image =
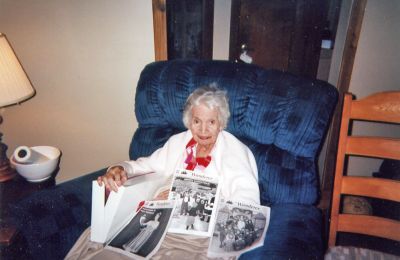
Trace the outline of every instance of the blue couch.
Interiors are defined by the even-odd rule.
[[[227,130],[247,144],[255,155],[259,172],[259,184],[262,204],[271,206],[271,219],[264,246],[242,255],[240,259],[321,259],[323,255],[322,228],[322,216],[316,205],[319,199],[319,181],[316,164],[318,154],[337,101],[337,90],[325,82],[298,77],[291,74],[273,70],[265,70],[253,65],[218,61],[175,60],[166,62],[155,62],[146,66],[141,74],[136,91],[135,111],[139,126],[132,138],[129,154],[132,160],[150,154],[159,147],[172,135],[184,130],[182,119],[182,108],[187,97],[196,87],[211,83],[216,83],[228,92],[231,112],[231,118]],[[13,205],[14,219],[26,242],[23,249],[32,259],[63,259],[83,230],[90,225],[91,205],[91,181],[105,172],[105,168],[98,171],[39,192]]]

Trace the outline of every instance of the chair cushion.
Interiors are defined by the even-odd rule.
[[[295,156],[292,154],[273,145],[263,145],[246,140],[244,141],[252,151],[256,159],[259,175],[260,198],[263,205],[269,205],[272,203],[289,203],[314,204],[318,198],[318,180],[314,161],[306,157]]]

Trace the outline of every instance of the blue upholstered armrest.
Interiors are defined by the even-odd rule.
[[[92,180],[105,173],[104,169],[98,171],[60,184],[48,189],[37,192],[26,198],[12,205],[11,204],[14,224],[16,225],[24,243],[19,250],[23,250],[24,254],[36,259],[63,259],[83,231],[90,225],[91,213],[91,186]]]
[[[271,215],[270,224],[265,237],[264,246],[244,254],[239,258],[242,260],[247,259],[252,260],[275,259],[323,259],[322,229],[321,222],[321,214],[320,210],[313,206],[309,205],[282,203],[271,206]]]

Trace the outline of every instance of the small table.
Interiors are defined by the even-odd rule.
[[[45,189],[51,187],[55,185],[55,179],[56,178],[52,177],[42,182],[35,183],[27,182],[24,178],[17,174],[15,177],[7,181],[0,183],[0,250],[2,251],[5,250],[13,244],[13,242],[17,236],[18,232],[17,228],[13,225],[11,213],[9,208],[10,204],[18,201],[24,198],[37,191]],[[1,255],[4,253],[1,251]],[[55,176],[54,174],[51,176]]]

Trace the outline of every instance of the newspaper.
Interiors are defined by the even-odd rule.
[[[91,240],[102,243],[106,243],[106,250],[116,251],[133,259],[149,259],[157,252],[162,243],[167,232],[198,236],[209,237],[208,257],[223,257],[238,256],[243,253],[263,245],[270,218],[270,208],[264,206],[220,199],[220,186],[216,175],[197,173],[187,170],[177,170],[172,179],[172,183],[170,187],[168,200],[151,201],[154,190],[161,182],[161,177],[155,178],[159,183],[152,188],[148,187],[148,180],[155,176],[140,176],[131,181],[131,186],[120,187],[118,193],[111,192],[107,200],[104,185],[100,188],[95,180],[93,184],[92,215],[92,229],[98,236],[92,236]]]
[[[166,178],[159,174],[152,173],[147,175],[135,176],[127,180],[124,186],[119,187],[118,192],[108,192],[105,187],[105,185],[99,186],[95,179],[92,183],[92,204],[91,227],[91,241],[102,243],[106,243],[109,239],[115,235],[117,231],[121,229],[127,219],[130,220],[135,215],[138,204],[143,201],[152,200],[153,196],[157,189],[165,183]]]
[[[243,253],[258,247],[263,246],[266,232],[269,224],[270,216],[270,208],[265,206],[257,205],[245,203],[220,200],[215,228],[209,246],[207,256],[210,257],[221,257],[238,256]]]
[[[164,200],[162,201],[146,201],[130,221],[129,219],[126,225],[108,242],[105,248],[108,250],[116,251],[120,253],[128,256],[134,259],[148,259],[157,252],[164,238],[171,219],[171,215],[174,207],[175,201]]]
[[[216,217],[217,200],[219,202],[219,188],[217,175],[209,175],[201,173],[196,173],[192,171],[181,169],[182,170],[177,170],[173,177],[172,183],[168,199],[172,200],[176,200],[176,206],[172,216],[172,220],[168,232],[210,237],[212,233]]]

